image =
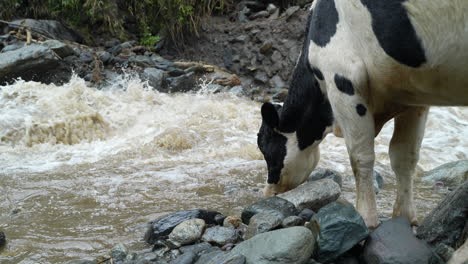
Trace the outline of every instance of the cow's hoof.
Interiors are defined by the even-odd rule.
[[[371,216],[373,217],[363,217],[365,223],[369,230],[375,230],[380,224],[380,222],[377,217]]]
[[[409,220],[412,226],[418,226],[418,221],[417,217],[416,212],[413,206],[403,205],[398,206],[398,205],[396,202],[393,212],[392,217],[404,216],[405,217]]]

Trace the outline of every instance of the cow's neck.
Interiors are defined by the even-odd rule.
[[[314,76],[308,63],[305,54],[302,54],[294,70],[289,89],[288,96],[284,103],[280,119],[280,124],[279,129],[281,132],[290,133],[296,132],[299,148],[303,150],[314,143],[315,141],[320,140],[324,137],[326,128],[331,125],[333,120],[331,107],[328,101],[323,94],[317,81]]]

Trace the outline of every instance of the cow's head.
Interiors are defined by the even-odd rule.
[[[313,141],[313,143],[307,146],[301,146],[297,131],[289,133],[281,132],[279,128],[281,112],[281,106],[268,103],[264,103],[261,110],[262,116],[262,123],[257,140],[258,146],[263,154],[267,164],[268,170],[267,186],[265,187],[264,194],[268,197],[287,191],[296,187],[305,181],[318,163],[320,154],[318,145],[321,140]],[[323,130],[320,139],[323,138]]]

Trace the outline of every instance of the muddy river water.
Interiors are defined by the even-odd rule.
[[[259,103],[226,93],[211,94],[207,93],[168,95],[147,89],[145,84],[136,79],[121,78],[112,86],[99,90],[88,87],[82,79],[74,78],[67,84],[59,86],[20,81],[12,85],[0,87],[0,229],[7,234],[8,244],[0,253],[0,263],[58,263],[77,258],[89,258],[107,253],[116,243],[122,243],[133,251],[147,247],[142,240],[146,223],[163,214],[183,209],[202,208],[217,210],[225,214],[238,215],[245,206],[261,197],[261,189],[265,180],[266,166],[256,145],[256,136],[260,123]],[[447,107],[431,109],[418,167],[418,174],[447,162],[468,158],[468,108]],[[321,147],[322,156],[319,166],[335,169],[344,175],[344,198],[354,201],[354,183],[343,139],[328,135]],[[395,195],[394,189],[395,179],[391,172],[387,151],[393,125],[389,122],[376,140],[377,169],[385,178],[385,186],[378,196],[379,214],[390,215]],[[420,216],[429,212],[447,191],[422,184],[417,178],[415,198]]]

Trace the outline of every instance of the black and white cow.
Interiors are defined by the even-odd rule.
[[[375,196],[372,180],[374,161],[374,139],[386,122],[393,118],[396,124],[389,149],[391,164],[397,178],[398,189],[393,215],[405,215],[415,224],[416,218],[412,193],[413,183],[412,179],[419,156],[429,105],[447,106],[451,105],[468,106],[468,0],[315,0],[311,8],[302,52],[294,70],[289,90],[289,94],[282,107],[267,103],[263,105],[261,111],[263,120],[258,137],[258,145],[264,156],[268,167],[268,178],[265,193],[268,197],[294,188],[305,181],[318,162],[319,156],[319,144],[328,133],[332,132],[339,136],[344,136],[356,182],[357,194],[357,208],[370,228],[378,225]]]

